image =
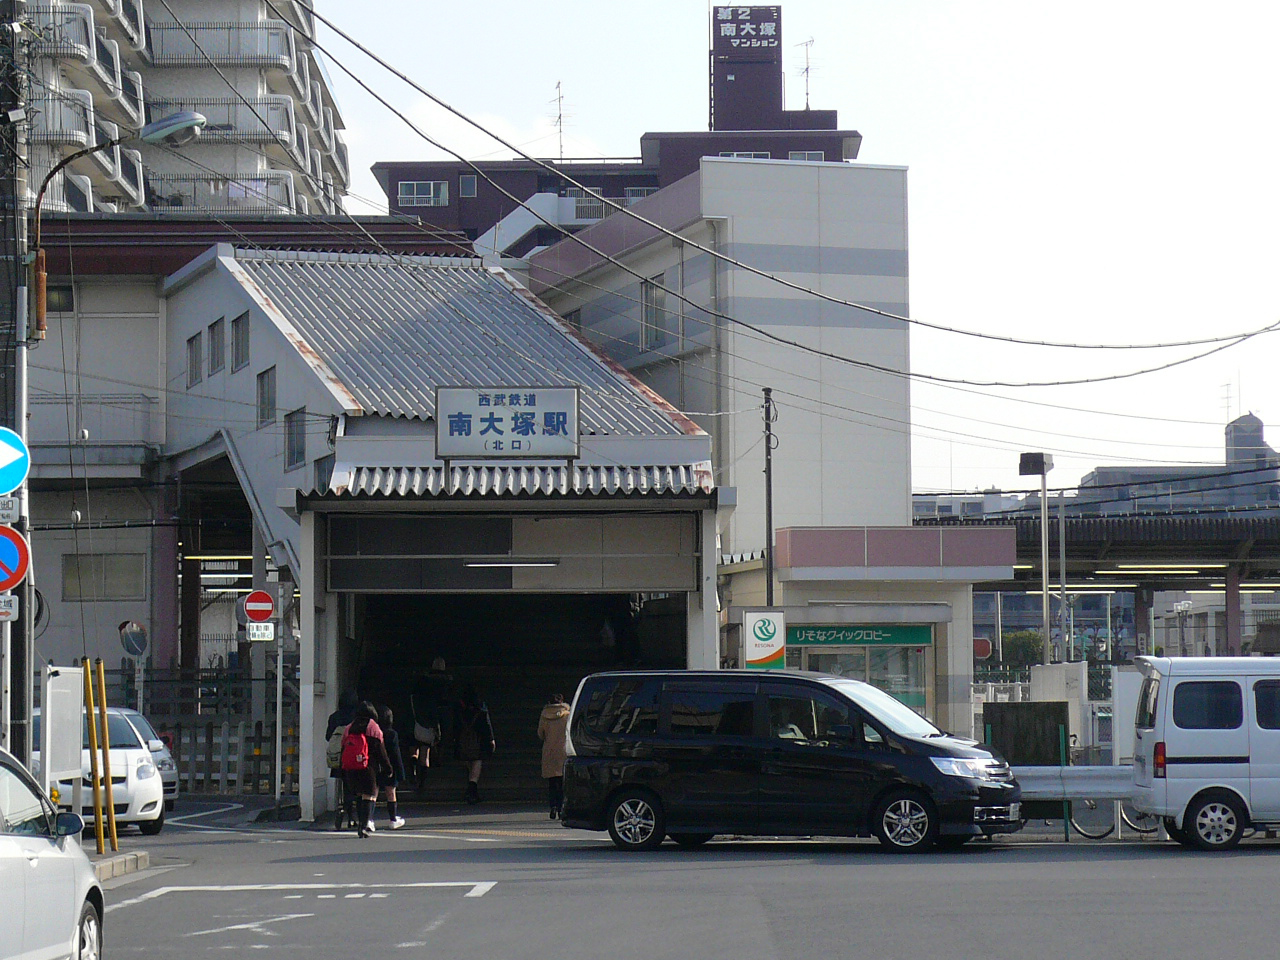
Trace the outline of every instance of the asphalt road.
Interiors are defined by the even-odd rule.
[[[622,855],[601,835],[565,830],[532,812],[490,811],[412,815],[408,829],[360,840],[349,834],[244,823],[246,810],[185,801],[160,838],[126,835],[121,847],[149,849],[154,867],[144,874],[113,882],[108,891],[105,957],[187,958],[269,951],[271,956],[448,958],[452,960],[597,960],[617,958],[731,960],[1016,958],[1020,960],[1162,958],[1254,959],[1275,956],[1280,933],[1274,883],[1280,874],[1280,842],[1248,841],[1233,854],[1194,855],[1169,842],[1054,842],[1050,834],[913,857],[886,855],[871,841],[717,841],[695,852],[668,844],[651,854]]]

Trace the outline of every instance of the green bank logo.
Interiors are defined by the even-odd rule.
[[[763,643],[771,643],[775,638],[777,634],[777,628],[773,621],[768,619],[758,619],[754,625],[753,629],[753,633],[756,639]]]

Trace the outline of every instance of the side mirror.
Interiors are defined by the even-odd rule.
[[[165,749],[165,745],[163,741],[159,739],[152,739],[146,742],[150,752],[154,753],[159,752]]]
[[[60,812],[57,816],[55,823],[55,835],[59,837],[78,836],[85,830],[85,824],[83,819],[79,814],[72,812]]]
[[[854,740],[854,726],[846,724],[840,724],[829,727],[828,736],[832,739],[845,740],[850,742]]]

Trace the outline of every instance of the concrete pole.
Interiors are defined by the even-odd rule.
[[[1240,566],[1232,564],[1227,567],[1225,582],[1226,643],[1228,655],[1239,655],[1242,650],[1242,621],[1240,579]]]
[[[1043,661],[1046,665],[1052,662],[1052,653],[1050,633],[1049,568],[1047,490],[1047,472],[1041,471],[1040,523],[1041,529],[1041,577],[1042,594]]]
[[[1060,605],[1060,633],[1062,640],[1062,662],[1069,662],[1073,659],[1074,649],[1074,640],[1069,613],[1067,589],[1067,574],[1065,524],[1065,491],[1059,491],[1058,511],[1059,569],[1061,590]]]

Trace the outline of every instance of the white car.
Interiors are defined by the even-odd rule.
[[[136,824],[145,835],[156,835],[163,829],[165,814],[165,803],[163,782],[151,752],[123,711],[117,708],[107,708],[112,786],[112,797],[117,825]],[[82,808],[79,812],[91,824],[94,816],[91,771],[87,724],[82,724]],[[71,810],[74,783],[70,780],[62,780],[52,785],[58,792],[57,802],[63,811]],[[40,733],[40,712],[38,708],[34,713],[36,743]],[[33,767],[38,769],[39,752],[33,754]]]
[[[75,839],[85,826],[80,815],[57,812],[33,779],[12,755],[0,748],[0,960],[71,957],[80,960],[98,960],[102,951],[103,892],[90,862]]]
[[[144,716],[135,710],[127,708],[119,708],[119,712],[128,719],[141,739],[147,744],[160,775],[163,786],[165,811],[170,812],[174,811],[180,788],[180,779],[176,764],[169,749],[154,728]]]

